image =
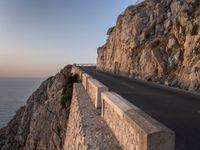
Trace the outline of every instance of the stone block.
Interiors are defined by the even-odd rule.
[[[101,93],[108,91],[108,88],[104,85],[98,81],[92,78],[89,78],[88,81],[88,85],[87,92],[89,95],[93,104],[95,105],[95,108],[101,108]]]
[[[82,83],[85,89],[87,90],[88,83],[88,79],[92,77],[86,73],[83,73],[82,76]]]

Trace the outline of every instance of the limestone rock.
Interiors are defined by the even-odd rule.
[[[131,77],[162,83],[170,86],[174,86],[193,91],[200,92],[200,13],[200,0],[146,0],[134,6],[129,6],[124,13],[119,16],[117,20],[116,26],[112,27],[108,32],[108,38],[106,43],[102,47],[98,48],[97,69]]]
[[[1,150],[17,150],[15,149],[24,150],[34,150],[38,149],[43,150],[58,150],[62,149],[63,143],[64,143],[66,126],[67,121],[69,112],[69,108],[67,109],[62,108],[60,103],[60,99],[62,95],[62,90],[66,83],[67,77],[71,70],[71,66],[67,66],[57,74],[54,76],[49,78],[41,84],[41,85],[32,95],[28,100],[26,105],[20,108],[16,113],[16,114],[6,127],[0,130],[0,146]]]

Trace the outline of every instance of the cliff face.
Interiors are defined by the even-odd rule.
[[[0,146],[1,150],[13,150],[18,149],[23,150],[27,149],[32,150],[40,149],[41,150],[46,149],[50,150],[61,149],[65,138],[66,126],[67,121],[69,112],[69,108],[62,108],[60,101],[62,95],[63,87],[65,87],[67,82],[67,77],[71,71],[71,66],[67,66],[57,74],[53,77],[50,78],[43,82],[39,88],[32,95],[28,100],[26,106],[21,107],[13,118],[6,127],[0,130]]]
[[[117,20],[116,26],[109,29],[107,33],[108,37],[106,44],[99,48],[98,47],[97,69],[131,77],[152,81],[172,86],[176,86],[185,89],[200,92],[200,17],[200,0],[145,0],[145,1],[134,6],[130,6],[125,10],[124,14],[120,15]]]

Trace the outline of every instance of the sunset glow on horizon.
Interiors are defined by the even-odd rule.
[[[124,9],[135,2],[134,0],[122,0],[124,1],[109,0],[95,1],[91,0],[81,1],[82,0],[75,1],[71,0],[67,1],[43,0],[38,1],[32,0],[2,0],[0,3],[0,77],[47,77],[55,74],[62,68],[68,64],[79,63],[96,63],[96,52],[97,48],[105,43],[107,29],[114,26],[118,15],[124,11]]]

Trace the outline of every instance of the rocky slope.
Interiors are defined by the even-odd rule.
[[[21,107],[16,113],[16,114],[13,118],[8,124],[5,128],[0,129],[0,146],[1,150],[17,150],[15,149],[24,150],[47,150],[45,149],[51,150],[62,149],[63,143],[65,138],[66,126],[67,121],[69,112],[69,108],[63,108],[60,103],[61,98],[63,89],[67,83],[67,77],[71,71],[71,66],[67,66],[57,74],[43,82],[39,88],[32,95],[28,100],[26,106]]]
[[[108,37],[106,44],[99,48],[98,49],[97,68],[104,71],[114,72],[113,73],[141,79],[149,81],[152,81],[189,90],[200,92],[200,0],[145,0],[145,1],[133,6],[129,6],[124,13],[119,16],[115,27],[110,28],[107,33]]]

